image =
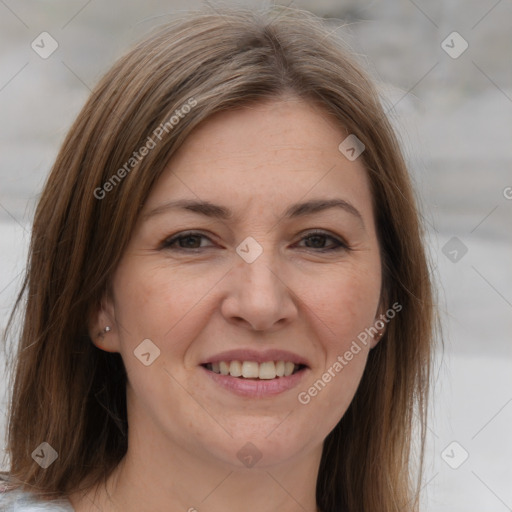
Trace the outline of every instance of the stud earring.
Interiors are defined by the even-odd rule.
[[[106,335],[105,334],[111,331],[111,327],[109,326],[107,326],[103,328],[103,330],[98,333],[98,336],[102,338]]]

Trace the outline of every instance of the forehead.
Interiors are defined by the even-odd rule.
[[[350,134],[325,111],[314,104],[293,98],[269,101],[215,114],[196,127],[173,157],[148,198],[145,211],[171,199],[196,199],[226,204],[235,211],[256,213],[262,215],[270,209],[283,209],[289,204],[313,198],[342,198],[350,202],[365,215],[371,215],[371,198],[367,175],[361,157],[351,162],[337,147]]]

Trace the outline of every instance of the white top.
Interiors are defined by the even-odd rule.
[[[75,512],[69,500],[62,498],[50,501],[45,501],[40,499],[33,493],[19,489],[9,490],[6,491],[4,483],[0,476],[0,512]]]

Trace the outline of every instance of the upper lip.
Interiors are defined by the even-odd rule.
[[[310,366],[309,362],[303,357],[292,352],[276,349],[270,349],[263,351],[257,351],[253,349],[236,349],[222,352],[211,356],[201,362],[200,365],[201,365],[223,361],[252,361],[260,363],[271,361],[288,361],[298,365]]]

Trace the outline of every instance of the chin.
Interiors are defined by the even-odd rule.
[[[233,431],[233,438],[226,437],[221,440],[212,441],[208,448],[211,454],[216,458],[221,460],[226,464],[237,469],[249,468],[262,469],[277,466],[288,462],[295,457],[299,456],[310,446],[315,442],[304,432],[290,432],[290,426],[279,433],[280,426],[283,422],[282,418],[278,421],[274,421],[270,429],[268,421],[259,421],[249,417],[238,429]],[[250,428],[243,428],[249,426],[246,422],[250,422]]]

